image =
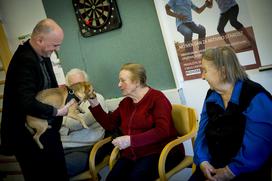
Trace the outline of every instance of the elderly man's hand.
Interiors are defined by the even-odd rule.
[[[57,113],[56,116],[65,116],[69,113],[68,112],[69,107],[75,103],[76,103],[75,99],[73,99],[69,101],[64,107],[57,109]]]
[[[125,149],[130,146],[131,146],[130,136],[126,135],[125,136],[121,136],[116,138],[112,141],[112,144],[120,149],[120,150]]]

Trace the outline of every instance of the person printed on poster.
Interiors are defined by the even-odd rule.
[[[204,51],[205,47],[205,43],[206,31],[205,27],[202,25],[197,25],[192,19],[192,9],[199,14],[203,12],[207,6],[206,1],[201,7],[197,7],[191,0],[169,0],[167,4],[166,3],[165,8],[167,15],[171,16],[176,18],[176,23],[177,31],[181,33],[184,36],[185,50],[188,55],[194,51],[193,49],[192,40],[193,33],[194,33],[198,34],[199,48],[199,52]]]
[[[236,1],[237,0],[215,0],[220,10],[220,14],[219,21],[217,26],[217,30],[218,32],[222,37],[228,46],[232,47],[235,50],[230,41],[226,35],[226,33],[224,29],[228,21],[230,22],[231,26],[235,28],[238,31],[242,32],[243,34],[254,48],[256,47],[256,43],[254,39],[240,21],[238,21],[239,10],[239,6]],[[206,4],[208,8],[212,8],[213,6],[213,0],[206,0]]]

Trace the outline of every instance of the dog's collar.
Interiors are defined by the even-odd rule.
[[[65,104],[69,102],[70,100],[74,99],[78,102],[80,102],[80,99],[75,95],[74,90],[69,88],[69,87],[66,86],[68,92],[67,97],[65,103]]]

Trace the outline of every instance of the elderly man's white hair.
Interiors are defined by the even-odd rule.
[[[69,86],[71,85],[70,78],[71,77],[76,74],[82,74],[84,77],[86,82],[90,81],[88,80],[88,76],[86,72],[83,70],[76,68],[75,68],[71,69],[71,70],[67,72],[65,79],[66,79],[66,85]]]

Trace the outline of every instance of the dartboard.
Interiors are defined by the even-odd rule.
[[[110,31],[121,27],[121,20],[117,5],[115,0],[73,0],[73,4],[75,12],[76,17],[78,22],[81,34],[85,37],[89,37],[100,33]]]

